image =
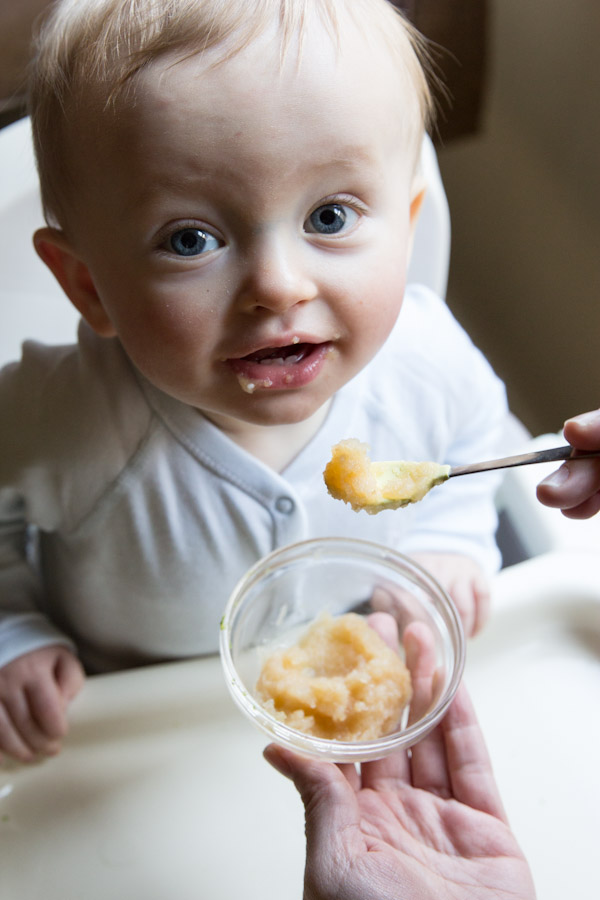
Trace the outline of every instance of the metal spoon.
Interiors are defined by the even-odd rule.
[[[372,515],[384,510],[397,509],[419,501],[434,487],[443,483],[450,477],[516,466],[595,457],[600,457],[600,450],[588,452],[576,451],[569,445],[558,448],[547,449],[494,460],[453,467],[431,462],[409,462],[400,460],[394,461],[370,462],[367,452],[368,447],[355,440],[341,442],[333,448],[333,458],[327,465],[323,474],[328,490],[334,498],[348,503],[355,511],[363,510]]]
[[[600,450],[590,451],[575,451],[571,445],[537,451],[514,456],[484,462],[452,467],[448,473],[448,477],[487,471],[500,468],[506,468],[524,465],[543,463],[566,460],[577,460],[600,457]]]

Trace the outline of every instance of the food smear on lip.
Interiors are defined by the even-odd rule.
[[[238,373],[237,377],[243,391],[249,394],[253,393],[257,387],[262,388],[268,388],[272,386],[270,379],[255,380],[251,381]]]
[[[252,394],[257,388],[278,389],[301,387],[313,381],[319,374],[326,360],[332,358],[332,348],[330,342],[315,343],[303,342],[295,336],[291,343],[284,346],[263,348],[238,358],[228,358],[227,365],[232,369],[244,391]]]
[[[340,442],[332,448],[332,456],[323,473],[326,486],[331,496],[347,503],[356,511],[364,510],[371,515],[386,509],[396,509],[419,501],[435,486],[448,480],[451,466],[430,462],[410,462],[404,461],[370,462],[368,445],[355,439],[349,439]]]
[[[321,613],[295,645],[276,650],[264,661],[256,687],[257,698],[271,715],[291,728],[319,738],[343,741],[373,740],[395,731],[400,726],[402,715],[412,696],[410,674],[404,662],[367,623],[363,617],[352,612],[334,618],[328,613]]]

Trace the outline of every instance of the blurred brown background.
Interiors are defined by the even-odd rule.
[[[600,406],[600,172],[598,148],[600,113],[600,76],[598,66],[598,43],[600,39],[600,4],[595,0],[408,0],[399,3],[428,38],[450,51],[436,56],[454,101],[443,105],[437,147],[452,218],[452,248],[448,303],[507,383],[511,407],[533,433],[558,430],[567,416]]]

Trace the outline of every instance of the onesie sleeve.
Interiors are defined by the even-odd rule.
[[[0,668],[23,654],[50,644],[63,644],[75,652],[74,644],[38,610],[42,604],[42,586],[33,564],[34,536],[25,519],[23,499],[14,491],[6,488],[0,491]]]
[[[0,370],[0,579],[0,666],[41,646],[57,643],[74,648],[71,640],[52,619],[36,554],[38,534],[71,530],[85,517],[125,466],[147,425],[149,415],[121,346],[98,338],[84,325],[77,345],[54,347],[26,341],[21,360]]]

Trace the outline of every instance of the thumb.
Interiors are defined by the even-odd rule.
[[[275,744],[271,744],[264,749],[264,757],[274,768],[293,782],[301,797],[305,809],[306,825],[307,852],[323,857],[323,863],[328,858],[331,864],[332,844],[343,835],[346,841],[352,833],[352,828],[358,829],[360,820],[358,805],[354,790],[340,769],[332,763],[313,760],[301,756]]]

